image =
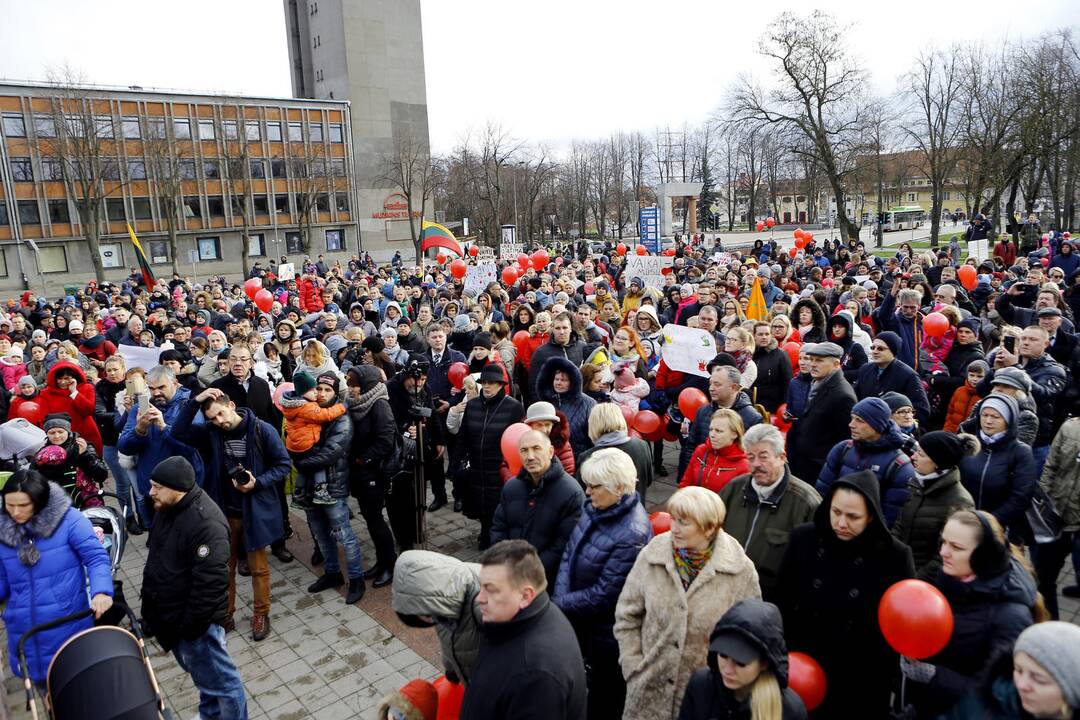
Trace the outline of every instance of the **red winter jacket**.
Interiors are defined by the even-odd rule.
[[[325,305],[322,296],[322,291],[319,284],[315,279],[308,277],[303,277],[297,284],[300,308],[306,313],[313,313],[322,311]]]
[[[78,365],[69,361],[62,361],[55,364],[48,372],[46,386],[41,392],[37,399],[40,409],[39,416],[31,421],[40,427],[48,415],[55,413],[67,413],[71,420],[71,429],[92,445],[100,456],[102,452],[102,439],[94,417],[96,398],[94,386],[88,383],[82,370]],[[65,369],[74,371],[78,379],[75,396],[57,386],[56,376],[59,371]]]
[[[694,486],[703,486],[718,493],[729,481],[750,471],[749,465],[744,451],[737,444],[732,444],[718,450],[713,450],[710,441],[707,440],[696,448],[691,457],[679,486],[683,487]]]

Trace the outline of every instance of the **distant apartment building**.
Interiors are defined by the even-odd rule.
[[[59,95],[84,97],[100,154],[100,189],[105,198],[99,225],[101,259],[109,279],[125,278],[137,261],[125,227],[131,223],[157,275],[171,275],[174,261],[182,274],[239,276],[245,252],[250,263],[286,255],[298,262],[304,254],[344,260],[360,251],[350,106],[345,100],[259,98],[94,88],[60,89],[47,85],[0,85],[0,293],[29,286],[54,293],[63,285],[84,283],[95,275],[79,214],[63,179],[78,163],[66,162],[55,153],[74,146],[57,142],[62,133],[84,133],[79,124],[66,124]],[[169,240],[170,216],[177,240],[174,249]],[[250,242],[244,248],[245,225]]]

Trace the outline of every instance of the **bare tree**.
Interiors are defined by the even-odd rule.
[[[173,273],[179,273],[179,247],[178,232],[181,220],[183,206],[183,162],[191,163],[182,148],[171,144],[163,126],[149,127],[142,140],[144,160],[147,176],[151,181],[151,191],[156,198],[161,218],[165,224]]]
[[[105,217],[105,198],[119,192],[125,184],[121,174],[114,129],[107,101],[96,97],[86,86],[85,78],[71,67],[65,66],[49,73],[49,80],[53,87],[47,98],[49,108],[48,115],[37,128],[40,156],[52,159],[58,167],[67,197],[76,208],[80,228],[84,236],[98,283],[105,282],[105,270],[100,251],[100,236]]]
[[[414,138],[408,133],[394,139],[392,151],[382,158],[380,179],[388,183],[402,194],[406,201],[410,234],[414,249],[416,263],[420,265],[422,256],[420,224],[414,216],[417,211],[422,217],[435,191],[436,180],[439,176],[426,138]]]
[[[236,106],[233,124],[219,123],[216,134],[219,142],[223,196],[231,214],[234,224],[239,219],[241,226],[242,240],[240,252],[244,277],[249,277],[251,268],[250,255],[251,235],[250,231],[254,213],[253,202],[250,143],[256,140],[247,138],[247,131],[242,108]]]
[[[845,177],[850,171],[863,142],[864,119],[861,109],[866,75],[846,50],[843,29],[827,14],[816,10],[808,18],[785,12],[773,22],[760,43],[761,53],[775,63],[775,82],[768,93],[746,77],[732,99],[731,106],[735,119],[761,121],[789,130],[806,141],[800,150],[811,154],[830,186],[836,206],[838,224],[844,237],[857,237],[857,228],[847,216]]]
[[[299,231],[304,252],[309,252],[311,245],[311,229],[313,218],[317,220],[321,207],[328,209],[329,200],[328,195],[330,174],[322,144],[318,143],[291,143],[288,152],[289,174],[294,186]]]
[[[963,128],[961,121],[962,111],[963,74],[960,49],[955,46],[946,51],[928,51],[920,53],[906,79],[905,85],[908,94],[913,100],[913,107],[901,125],[906,136],[918,151],[922,173],[929,179],[931,198],[931,246],[936,247],[938,243],[942,210],[944,186],[954,171],[959,159]]]

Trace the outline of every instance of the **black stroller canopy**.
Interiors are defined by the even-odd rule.
[[[148,673],[136,638],[125,629],[111,626],[102,626],[87,630],[73,637],[56,653],[48,674],[48,690],[56,720],[155,720],[159,718],[158,700],[152,678]]]

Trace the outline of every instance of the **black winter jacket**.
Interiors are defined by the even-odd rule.
[[[506,428],[524,419],[524,410],[520,402],[501,391],[488,400],[482,394],[467,403],[458,436],[458,443],[468,460],[469,468],[466,474],[467,486],[464,510],[468,517],[489,517],[500,501],[503,485],[501,470],[504,460],[501,447],[501,439]]]
[[[914,576],[914,567],[910,550],[889,534],[879,502],[880,491],[873,471],[862,471],[834,481],[815,513],[814,521],[794,529],[779,573],[780,583],[777,603],[783,614],[785,634],[789,650],[805,652],[820,663],[830,684],[824,703],[815,712],[815,718],[887,717],[891,683],[898,669],[898,656],[886,643],[878,623],[878,604],[885,591],[897,582]],[[833,497],[840,488],[857,491],[864,499],[872,518],[868,527],[858,536],[847,541],[839,539],[830,525],[830,510]]]
[[[141,612],[149,634],[154,635],[165,650],[172,650],[182,639],[193,640],[204,634],[211,624],[223,625],[227,617],[228,601],[228,561],[230,553],[229,529],[222,511],[202,489],[196,486],[175,505],[155,514],[151,530],[147,560],[144,569],[141,593]]]
[[[959,469],[953,468],[940,477],[924,480],[912,479],[908,485],[908,496],[892,528],[893,536],[911,548],[918,578],[931,583],[942,566],[939,552],[941,532],[949,516],[956,510],[974,507],[974,502],[970,494],[960,482]]]
[[[353,434],[353,426],[348,413],[323,426],[319,442],[304,454],[293,457],[293,461],[298,472],[311,476],[317,471],[325,470],[327,479],[327,490],[332,497],[344,498],[349,496],[349,452]]]
[[[95,418],[102,440],[103,447],[115,447],[118,441],[120,428],[116,427],[116,419],[118,415],[116,411],[116,395],[126,387],[124,382],[115,383],[103,378],[95,384]]]
[[[899,360],[895,360],[883,370],[879,370],[878,366],[871,363],[863,366],[859,371],[854,386],[857,398],[861,400],[870,397],[880,397],[887,392],[891,391],[903,394],[911,401],[918,421],[924,423],[929,419],[930,407],[927,395],[919,377],[909,366]]]
[[[560,562],[565,548],[581,514],[585,496],[577,482],[565,472],[560,463],[554,460],[537,485],[524,468],[502,488],[501,501],[496,510],[490,535],[493,544],[506,539],[525,539],[535,548],[545,569],[549,587],[555,587]]]
[[[1033,447],[1050,446],[1056,429],[1054,423],[1057,402],[1065,390],[1067,379],[1065,368],[1047,353],[1039,358],[1029,359],[1022,368],[1032,380],[1031,396],[1037,407],[1037,413],[1040,420]],[[976,388],[979,395],[985,397],[991,393],[995,371],[992,367]]]
[[[417,418],[413,417],[410,410],[415,402],[420,407],[433,409],[433,414],[424,421],[424,450],[429,453],[437,446],[445,445],[445,436],[443,422],[440,416],[434,412],[434,398],[427,385],[421,388],[419,393],[415,396],[405,388],[403,375],[399,373],[387,382],[388,400],[394,420],[400,431],[417,422]]]
[[[753,359],[757,369],[757,376],[752,388],[756,393],[756,403],[763,405],[768,412],[774,413],[780,405],[786,402],[788,386],[793,375],[790,359],[785,351],[775,347],[775,342],[770,349],[759,348],[754,352]]]
[[[267,423],[280,432],[282,425],[282,414],[273,403],[271,390],[267,381],[251,373],[247,381],[247,388],[230,373],[213,382],[210,387],[222,390],[236,406],[249,408],[257,418]]]
[[[577,367],[581,366],[585,359],[585,344],[579,340],[576,332],[572,330],[569,343],[565,346],[555,344],[553,335],[549,340],[534,351],[529,362],[528,384],[534,397],[538,397],[537,390],[538,378],[541,370],[546,362],[555,357],[563,358]]]
[[[376,473],[380,471],[383,462],[388,458],[395,448],[397,429],[389,402],[386,398],[379,398],[364,412],[348,402],[349,414],[353,427],[351,447],[349,454],[354,466],[368,472]]]
[[[818,479],[828,453],[839,441],[851,438],[848,426],[851,410],[856,401],[855,393],[841,371],[837,371],[821,383],[802,416],[792,425],[787,435],[787,451],[791,473],[800,478]]]
[[[583,660],[571,625],[545,592],[541,593],[510,621],[483,623],[480,650],[471,681],[467,686],[460,714],[461,720],[489,720],[497,718],[514,718],[520,720],[586,720],[586,682]]]

